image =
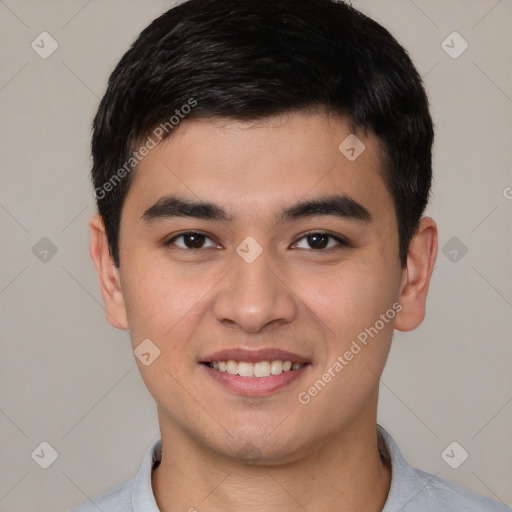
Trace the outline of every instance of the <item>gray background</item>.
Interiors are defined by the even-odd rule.
[[[155,406],[138,373],[127,332],[117,331],[106,322],[97,277],[88,253],[88,218],[96,211],[88,178],[90,123],[112,69],[134,38],[152,19],[175,3],[168,1],[74,0],[58,1],[0,0],[0,81],[1,155],[0,222],[3,243],[0,271],[0,443],[0,511],[64,511],[135,475],[149,444],[159,435]],[[408,49],[426,83],[436,128],[434,196],[428,212],[439,224],[440,250],[430,289],[426,320],[414,333],[396,333],[389,362],[382,378],[379,421],[395,438],[409,463],[512,506],[512,346],[510,335],[512,324],[512,199],[511,147],[512,85],[512,0],[353,0],[353,4],[385,25]],[[452,469],[440,455],[451,442],[457,441],[470,455],[458,469]],[[30,45],[46,30],[60,46],[45,60]],[[30,456],[46,440],[59,454],[47,470],[37,465],[51,455]],[[470,44],[467,50],[455,59],[446,52],[459,53],[464,42],[456,36],[446,39],[455,30]],[[457,461],[462,453],[457,446],[450,461]],[[45,38],[44,51],[51,47]]]

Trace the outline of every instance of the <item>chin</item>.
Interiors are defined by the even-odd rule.
[[[299,460],[303,458],[313,450],[316,444],[312,439],[310,443],[304,442],[288,430],[285,438],[281,436],[270,436],[265,433],[250,433],[246,431],[218,441],[217,443],[212,443],[212,439],[207,440],[207,445],[218,455],[249,466],[272,466],[284,464]]]

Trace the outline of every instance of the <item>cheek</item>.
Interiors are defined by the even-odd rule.
[[[136,343],[139,338],[162,339],[179,319],[185,316],[186,312],[193,297],[188,296],[193,293],[194,287],[188,287],[181,281],[178,273],[169,269],[158,268],[142,258],[137,258],[135,253],[131,258],[126,258],[124,264],[124,273],[128,278],[123,289],[132,343]]]
[[[315,274],[312,278],[301,278],[301,295],[308,306],[323,323],[326,328],[326,332],[329,337],[336,336],[341,341],[354,337],[362,330],[373,325],[392,305],[395,299],[396,286],[390,273],[380,268],[381,262],[365,263],[362,259],[358,262],[346,262],[324,275]]]
[[[180,340],[188,340],[196,328],[208,305],[209,292],[218,280],[214,268],[207,272],[191,265],[176,265],[142,252],[132,252],[131,258],[126,258],[124,273],[129,276],[127,286],[123,288],[127,310],[132,345],[136,346],[142,340],[148,338],[153,340],[159,347],[165,357],[172,352],[173,358],[187,348],[188,344]]]
[[[386,362],[391,343],[394,319],[396,315],[393,280],[375,264],[347,263],[329,277],[315,280],[315,286],[310,282],[310,308],[319,320],[318,324],[324,329],[328,357],[320,363],[298,399],[300,404],[311,401],[310,410],[320,417],[329,416],[329,425],[336,426],[341,422],[347,421],[361,410],[375,394],[378,387],[379,378]]]
[[[149,351],[159,355],[147,366],[142,359],[137,360],[137,365],[144,383],[155,400],[160,404],[170,393],[178,403],[184,399],[180,397],[181,382],[188,380],[195,364],[190,352],[192,344],[188,343],[197,324],[197,316],[201,314],[202,300],[208,283],[201,285],[202,280],[197,276],[193,279],[169,265],[157,265],[154,260],[134,257],[135,252],[132,257],[125,260],[125,272],[129,277],[129,283],[124,291],[127,310],[131,342],[133,350],[150,340]]]

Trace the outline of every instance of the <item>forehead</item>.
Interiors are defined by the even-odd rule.
[[[346,195],[363,205],[376,217],[388,214],[393,208],[392,200],[384,184],[382,150],[379,140],[372,134],[354,134],[345,120],[321,114],[293,113],[274,117],[255,122],[244,122],[227,119],[198,120],[194,119],[183,121],[169,138],[155,148],[138,164],[124,206],[129,210],[136,209],[140,214],[166,194],[177,194],[190,199],[207,199],[224,206],[235,220],[245,217],[254,220],[255,213],[275,215],[276,211],[299,200],[338,193]]]

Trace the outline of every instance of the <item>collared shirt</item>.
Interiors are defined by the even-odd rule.
[[[412,467],[407,464],[394,440],[384,428],[378,425],[379,450],[382,457],[391,462],[392,474],[391,485],[385,505],[382,512],[512,512],[509,507],[469,491],[436,476]],[[161,438],[153,442],[147,451],[137,476],[124,482],[70,512],[128,512],[159,512],[152,489],[151,477],[153,468],[161,459],[162,451]]]

